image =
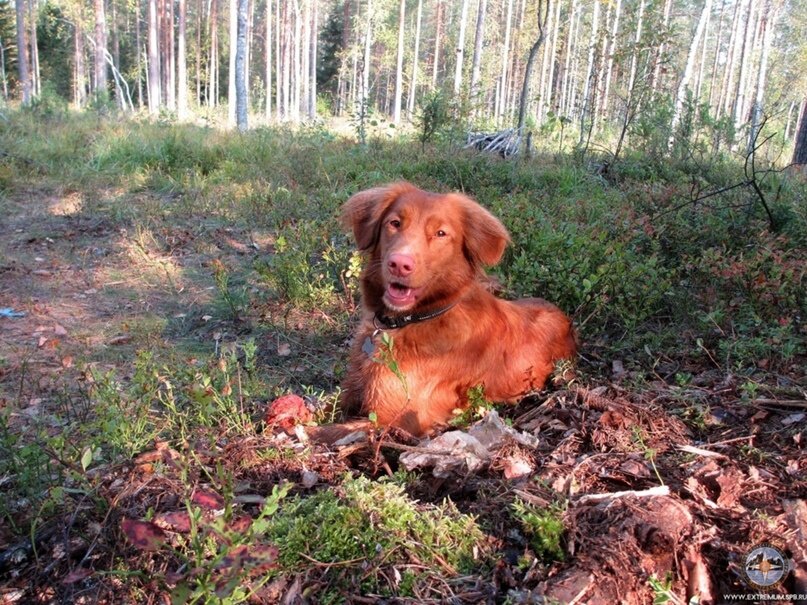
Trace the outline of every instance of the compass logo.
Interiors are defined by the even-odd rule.
[[[752,587],[764,589],[773,587],[782,581],[789,571],[789,561],[784,552],[780,549],[768,543],[762,543],[755,546],[746,553],[744,557],[743,572],[747,581]]]

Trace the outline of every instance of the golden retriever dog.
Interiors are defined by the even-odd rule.
[[[570,319],[557,307],[537,297],[508,303],[491,293],[482,267],[498,264],[510,239],[507,230],[491,213],[465,195],[429,193],[403,181],[357,193],[344,206],[342,220],[353,233],[366,262],[361,278],[362,318],[356,331],[340,405],[348,416],[373,416],[378,425],[399,427],[415,436],[428,434],[451,419],[455,410],[468,406],[468,390],[481,384],[487,399],[498,402],[516,402],[526,394],[541,389],[552,372],[556,361],[575,356],[575,336]]]

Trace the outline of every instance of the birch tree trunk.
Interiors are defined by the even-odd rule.
[[[95,28],[95,46],[94,61],[95,89],[98,94],[103,95],[106,99],[107,91],[106,44],[106,22],[104,0],[94,0]]]
[[[756,84],[756,92],[751,114],[751,120],[747,150],[749,154],[753,152],[760,126],[770,51],[771,44],[774,33],[775,22],[777,10],[773,8],[771,0],[766,0],[762,16],[763,37]]]
[[[236,64],[238,29],[238,4],[240,0],[230,0],[229,21],[229,58],[228,81],[228,126],[232,128],[236,125]]]
[[[731,31],[728,46],[728,54],[721,82],[721,89],[715,118],[719,118],[730,111],[731,105],[731,99],[730,92],[734,87],[734,76],[736,57],[739,51],[738,47],[739,43],[739,30],[742,0],[736,0],[732,22]]]
[[[753,20],[755,4],[754,0],[750,0],[748,6],[748,11],[745,26],[745,31],[740,56],[739,76],[734,96],[733,117],[735,128],[735,132],[739,131],[746,117],[745,106],[745,100],[747,85],[747,81],[750,68],[754,30],[753,25]]]
[[[616,51],[616,43],[619,27],[622,4],[622,0],[616,0],[615,15],[610,37],[608,53],[607,65],[604,84],[602,105],[601,106],[601,114],[604,118],[607,116],[610,94],[610,88],[612,79],[614,62],[614,55]]]
[[[266,111],[265,116],[268,123],[272,118],[272,0],[266,0],[266,13],[265,17],[266,21],[266,36],[264,40],[265,45],[266,63],[266,75],[265,79],[266,85]]]
[[[235,70],[235,87],[237,124],[238,130],[243,133],[248,129],[248,106],[246,72],[247,40],[247,35],[249,0],[238,0],[236,19],[236,50],[234,66]]]
[[[706,0],[702,11],[691,42],[684,71],[678,87],[671,126],[671,132],[669,140],[668,148],[672,148],[676,132],[675,132],[680,120],[689,84],[691,78],[698,47],[704,32],[706,23],[712,6],[712,0]]]
[[[402,98],[403,76],[404,35],[405,21],[405,12],[406,0],[400,0],[399,8],[398,31],[398,42],[396,62],[396,73],[393,117],[393,124],[400,124]]]
[[[443,4],[443,0],[436,0],[436,15],[435,38],[432,69],[432,89],[437,89],[439,66],[439,61],[442,33]]]
[[[418,74],[420,45],[421,30],[422,12],[422,6],[423,0],[418,0],[416,19],[416,28],[414,49],[413,56],[412,74],[410,83],[408,101],[407,107],[410,121],[414,114],[417,89]]]
[[[84,75],[84,50],[83,33],[79,24],[79,20],[77,18],[74,27],[74,103],[76,110],[83,108],[86,102],[86,87]]]
[[[30,105],[32,98],[32,93],[29,58],[26,38],[25,19],[25,0],[15,0],[16,20],[18,60],[18,72],[21,85],[22,101],[22,105]]]
[[[308,118],[313,121],[317,116],[317,69],[318,47],[318,0],[313,0],[310,47],[309,70],[309,80],[310,78],[309,91]]]
[[[502,64],[500,78],[500,83],[496,100],[494,116],[498,124],[505,110],[505,102],[508,78],[509,54],[511,27],[513,0],[508,0],[505,21],[505,34],[502,49]]]
[[[594,0],[591,32],[589,40],[589,44],[587,66],[583,85],[584,85],[580,115],[580,137],[579,141],[582,146],[586,130],[585,123],[587,116],[593,114],[591,107],[594,88],[593,83],[595,50],[599,25],[600,8],[600,4],[598,0]]]
[[[148,9],[148,103],[150,115],[157,115],[161,106],[160,65],[159,44],[158,37],[159,35],[157,23],[158,19],[157,14],[157,0],[149,0]]]
[[[456,52],[456,59],[454,79],[454,94],[457,95],[460,93],[462,85],[462,75],[464,59],[465,38],[466,32],[468,8],[469,0],[462,0],[461,14],[459,28],[459,34]]]
[[[41,79],[39,57],[38,50],[37,27],[38,19],[36,5],[36,0],[29,0],[30,37],[29,38],[30,46],[30,74],[32,86],[32,92],[35,97],[41,95]]]
[[[726,2],[726,0],[722,0],[721,7],[718,19],[718,29],[716,35],[715,47],[710,79],[708,104],[712,113],[715,114],[715,89],[719,60],[721,52],[723,25]]]
[[[361,106],[360,110],[363,115],[368,103],[371,50],[372,28],[372,1],[368,0],[367,5],[367,11],[364,42],[364,46],[362,70],[362,76],[360,86],[360,93],[359,102]]]
[[[562,0],[556,0],[555,4],[556,8],[552,31],[552,38],[548,61],[549,61],[549,70],[547,78],[545,98],[541,106],[542,118],[552,105],[552,102],[556,86],[555,79],[556,70],[555,68],[557,44],[559,33],[561,9]]]
[[[186,0],[179,0],[179,14],[177,44],[177,61],[178,83],[177,106],[177,112],[179,120],[184,120],[188,114],[188,89],[187,66],[186,43],[186,27],[187,11]]]
[[[486,14],[487,0],[479,0],[474,42],[474,51],[472,61],[472,73],[470,89],[471,98],[478,103],[479,87],[481,76],[481,64],[484,36],[484,22]]]

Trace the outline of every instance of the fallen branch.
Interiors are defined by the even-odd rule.
[[[603,502],[612,501],[620,498],[629,497],[649,497],[668,496],[670,493],[669,486],[658,486],[645,490],[636,491],[632,490],[607,493],[597,494],[587,494],[582,496],[573,503],[575,504],[586,504],[592,502]]]

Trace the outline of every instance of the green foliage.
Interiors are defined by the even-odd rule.
[[[462,574],[477,566],[475,551],[484,538],[474,519],[461,513],[448,501],[440,506],[418,504],[406,495],[402,486],[386,481],[374,482],[360,476],[355,479],[346,478],[339,489],[322,491],[306,498],[297,497],[287,501],[266,529],[266,537],[280,549],[279,561],[285,569],[298,571],[314,564],[326,564],[363,561],[362,589],[375,592],[386,585],[382,567],[414,560],[425,566],[449,565]],[[350,578],[343,578],[339,582],[351,582]]]
[[[417,122],[418,134],[418,138],[423,145],[432,142],[440,131],[448,125],[449,121],[449,114],[448,101],[444,93],[439,90],[433,90],[421,97],[418,104]]]
[[[537,555],[546,562],[559,561],[564,559],[565,555],[562,545],[562,541],[564,529],[563,520],[564,507],[558,504],[543,508],[516,498],[512,505],[513,516],[521,523],[523,530],[529,539],[530,544]]]

